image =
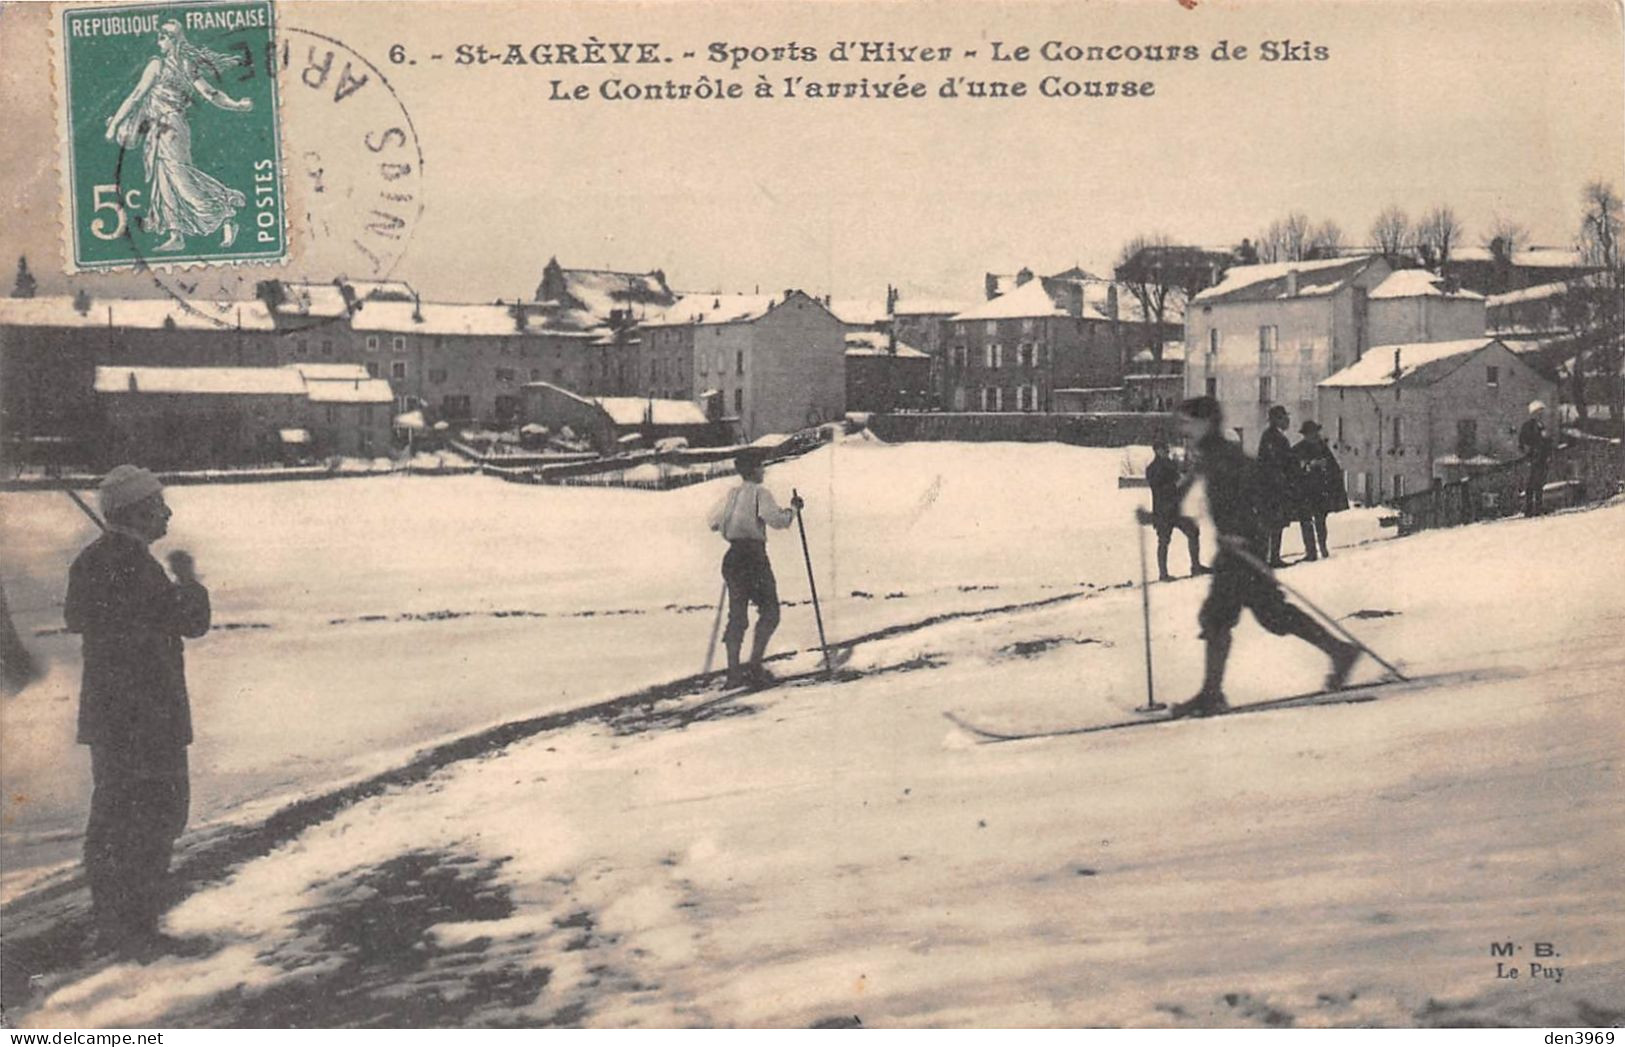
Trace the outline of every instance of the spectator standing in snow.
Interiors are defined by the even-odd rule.
[[[1222,435],[1222,414],[1217,400],[1204,396],[1185,401],[1180,407],[1181,425],[1193,452],[1194,472],[1204,480],[1210,512],[1219,534],[1220,548],[1213,566],[1211,588],[1198,616],[1206,646],[1203,684],[1197,695],[1169,710],[1173,717],[1212,715],[1229,709],[1222,687],[1233,631],[1244,606],[1272,634],[1297,636],[1324,651],[1333,663],[1325,684],[1328,689],[1341,688],[1357,659],[1360,649],[1335,637],[1305,612],[1289,602],[1271,577],[1243,558],[1242,552],[1261,559],[1267,549],[1257,465]]]
[[[1157,535],[1157,560],[1160,581],[1172,580],[1168,570],[1168,551],[1173,531],[1177,529],[1186,536],[1192,577],[1208,571],[1200,562],[1199,528],[1194,519],[1179,512],[1186,484],[1180,467],[1172,460],[1167,441],[1158,437],[1152,444],[1154,456],[1146,471],[1146,479],[1152,493],[1152,523]]]
[[[1340,464],[1324,439],[1320,425],[1312,420],[1305,420],[1300,426],[1301,441],[1292,449],[1299,468],[1300,527],[1308,561],[1329,556],[1327,524],[1329,514],[1345,510],[1349,507]]]
[[[0,693],[18,693],[39,676],[39,667],[17,633],[11,618],[3,586],[0,586]]]
[[[805,502],[793,496],[790,508],[780,508],[771,492],[764,487],[764,455],[748,448],[734,459],[741,481],[712,511],[708,525],[730,543],[722,563],[722,573],[727,586],[728,618],[724,632],[728,686],[766,686],[773,680],[762,664],[767,645],[779,622],[780,610],[775,578],[766,549],[766,527],[788,528]],[[740,656],[750,606],[753,602],[758,607],[749,663],[741,667]]]
[[[1269,409],[1267,426],[1259,441],[1257,452],[1257,465],[1262,486],[1264,524],[1267,535],[1267,561],[1273,569],[1286,566],[1281,556],[1282,532],[1289,522],[1299,519],[1297,492],[1298,465],[1293,455],[1290,440],[1285,434],[1290,422],[1290,414],[1284,406],[1274,405]]]
[[[1528,463],[1528,468],[1524,496],[1524,515],[1529,518],[1543,513],[1543,493],[1553,442],[1544,424],[1546,406],[1540,399],[1529,403],[1529,417],[1519,430],[1518,437],[1519,448]]]
[[[107,531],[80,554],[70,569],[65,606],[66,628],[82,636],[83,670],[77,741],[90,747],[93,791],[83,854],[98,934],[103,945],[126,955],[147,956],[176,944],[157,931],[172,848],[187,820],[189,797],[188,746],[193,738],[184,672],[183,639],[203,636],[210,627],[210,595],[197,579],[191,556],[179,550],[169,554],[173,582],[149,552],[150,544],[165,535],[171,514],[156,476],[144,469],[126,464],[109,471],[98,491]]]

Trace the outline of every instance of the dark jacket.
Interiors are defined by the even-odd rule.
[[[1299,492],[1304,512],[1320,514],[1338,512],[1348,509],[1349,505],[1340,464],[1328,445],[1323,441],[1312,442],[1306,439],[1293,446],[1293,454],[1299,466]]]
[[[1230,442],[1217,432],[1209,432],[1196,444],[1195,470],[1204,480],[1209,511],[1220,534],[1243,538],[1257,549],[1262,543],[1263,525],[1260,516],[1260,503],[1263,489],[1256,463],[1238,446]]]
[[[1520,428],[1518,434],[1518,441],[1520,449],[1525,456],[1529,458],[1533,467],[1540,469],[1546,466],[1552,447],[1552,440],[1540,419],[1531,416]]]
[[[1180,508],[1182,471],[1179,465],[1171,459],[1154,458],[1146,470],[1145,477],[1152,494],[1152,514],[1160,520],[1172,520],[1178,517]]]
[[[87,547],[71,565],[64,613],[68,631],[83,634],[83,672],[77,739],[80,744],[110,747],[139,761],[169,755],[192,741],[192,729],[185,681],[182,637],[202,637],[210,627],[210,603],[207,591],[200,583],[174,584],[143,543],[130,536],[109,532]]]
[[[1260,487],[1261,507],[1269,523],[1280,524],[1297,519],[1300,511],[1298,492],[1298,464],[1287,435],[1270,425],[1260,438],[1257,454],[1257,465]]]

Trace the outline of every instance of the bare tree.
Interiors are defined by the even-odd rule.
[[[1312,226],[1309,217],[1302,212],[1293,212],[1284,218],[1273,221],[1260,237],[1257,246],[1260,260],[1267,263],[1305,260],[1311,244]]]
[[[1409,218],[1403,210],[1395,205],[1391,205],[1379,214],[1370,227],[1369,236],[1372,243],[1381,254],[1392,264],[1413,244],[1413,232]]]
[[[1439,205],[1430,210],[1418,223],[1415,230],[1417,244],[1430,268],[1435,267],[1442,273],[1449,262],[1452,249],[1460,244],[1464,236],[1464,228],[1448,205]]]
[[[37,280],[29,269],[27,261],[25,256],[20,256],[18,262],[18,268],[11,296],[15,298],[27,298],[34,297],[37,291]]]
[[[1161,362],[1164,346],[1164,326],[1169,320],[1170,313],[1179,314],[1186,303],[1215,280],[1215,270],[1209,255],[1197,249],[1177,246],[1166,234],[1150,234],[1136,237],[1123,246],[1114,270],[1114,278],[1125,286],[1140,306],[1141,313],[1150,326],[1149,348],[1157,361]]]
[[[1625,229],[1625,206],[1611,184],[1598,181],[1587,185],[1582,193],[1583,213],[1580,231],[1580,246],[1585,262],[1596,269],[1596,273],[1571,282],[1564,311],[1576,324],[1575,356],[1570,372],[1576,413],[1583,422],[1587,416],[1587,377],[1597,377],[1614,423],[1625,420],[1625,405],[1622,401],[1621,366],[1625,356],[1625,251],[1621,242]]]
[[[1526,247],[1529,242],[1529,234],[1527,228],[1518,222],[1495,214],[1490,228],[1482,240],[1482,246],[1489,250],[1494,254],[1510,258],[1513,253]]]
[[[1305,258],[1334,258],[1340,254],[1346,245],[1343,231],[1334,221],[1326,220],[1315,226],[1309,233]]]

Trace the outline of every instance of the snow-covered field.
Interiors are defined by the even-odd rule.
[[[1144,699],[1139,594],[1136,531],[1126,520],[1145,492],[1116,490],[1119,453],[1040,445],[880,445],[851,441],[770,470],[770,486],[801,489],[831,639],[930,621],[858,645],[842,676],[726,701],[691,693],[511,739],[303,823],[192,892],[167,918],[170,932],[208,937],[210,956],[49,972],[19,1020],[32,1025],[361,1024],[803,1025],[861,1020],[866,1025],[1598,1024],[1620,1020],[1625,988],[1617,682],[1625,668],[1625,506],[1349,546],[1382,535],[1371,512],[1333,518],[1334,558],[1283,575],[1368,638],[1415,673],[1492,669],[1467,682],[1350,705],[1002,745],[977,745],[942,715],[1045,726],[1119,719]],[[196,719],[194,826],[253,821],[281,802],[388,768],[428,741],[608,698],[699,671],[717,592],[717,541],[698,522],[725,483],[661,493],[511,486],[469,476],[175,490],[172,544],[193,549],[226,628],[188,646]],[[43,858],[69,858],[83,808],[84,759],[71,746],[74,638],[43,637],[53,675],[4,707],[7,863],[33,877]],[[6,583],[25,635],[53,625],[61,571],[86,534],[61,496],[8,497]],[[1314,687],[1325,667],[1319,653],[1242,624],[1228,687],[1234,703]],[[1201,668],[1194,616],[1205,585],[1184,581],[1152,588],[1159,692],[1172,699],[1193,691]],[[802,649],[785,671],[815,665],[811,609],[790,606],[778,646]],[[784,599],[806,597],[794,530],[772,541]],[[1497,979],[1491,942],[1520,942],[1521,980]],[[1562,979],[1529,977],[1534,942],[1555,942]],[[15,579],[11,563],[58,564],[57,574]]]

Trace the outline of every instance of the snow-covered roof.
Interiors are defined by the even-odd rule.
[[[1500,342],[1491,336],[1472,339],[1376,346],[1367,350],[1361,359],[1319,383],[1321,388],[1386,387],[1401,381],[1411,384],[1427,384],[1451,370],[1463,358]]]
[[[640,326],[651,327],[690,325],[707,325],[749,322],[759,318],[771,310],[777,301],[774,296],[764,295],[693,294],[685,296],[671,306],[640,321]]]
[[[370,301],[352,317],[351,325],[356,331],[444,335],[515,336],[521,334],[509,306],[492,304],[415,303],[410,301]]]
[[[352,381],[365,380],[370,377],[364,365],[344,363],[296,363],[289,366],[299,372],[307,382],[316,381]]]
[[[704,425],[709,421],[700,406],[690,401],[631,397],[599,397],[593,399],[608,414],[616,426],[634,426],[649,423],[664,426],[689,425]]]
[[[873,326],[884,323],[890,318],[885,301],[833,298],[825,305],[829,310],[841,323],[852,326]]]
[[[1587,264],[1581,251],[1571,247],[1535,246],[1513,251],[1510,261],[1515,267],[1536,268],[1583,268]],[[1462,247],[1451,249],[1451,260],[1465,262],[1491,262],[1495,259],[1488,247]]]
[[[1021,319],[1069,315],[1065,309],[1053,299],[1040,280],[1035,278],[1008,292],[954,316],[954,321],[969,321],[1003,319]]]
[[[1375,255],[1314,260],[1281,262],[1257,265],[1231,267],[1219,283],[1197,294],[1192,301],[1205,303],[1228,300],[1270,300],[1287,298],[1288,275],[1295,271],[1298,275],[1297,298],[1333,293],[1375,260]]]
[[[306,383],[296,369],[281,367],[151,367],[97,366],[92,387],[96,393],[119,394],[129,393],[154,394],[263,395],[302,396],[306,391]]]
[[[1465,289],[1446,290],[1444,278],[1425,269],[1396,270],[1368,293],[1371,300],[1423,297],[1435,297],[1462,300],[1481,300],[1484,296]]]
[[[388,381],[383,379],[368,379],[354,382],[332,381],[320,381],[309,383],[305,389],[311,401],[321,403],[341,403],[374,404],[392,403],[394,399],[393,391]]]
[[[893,308],[893,316],[951,316],[964,311],[967,307],[965,301],[925,297],[915,297],[899,298]]]
[[[887,333],[868,331],[848,332],[845,336],[845,355],[849,357],[862,357],[895,356],[899,358],[929,359],[929,355],[900,341],[895,344],[895,352],[892,351],[890,337]]]
[[[549,263],[535,294],[536,301],[549,306],[549,324],[562,329],[591,330],[608,324],[616,312],[630,313],[630,318],[639,321],[672,305],[677,300],[661,272],[639,273],[608,270],[565,269],[554,260]]]
[[[91,299],[88,310],[81,314],[71,296],[43,296],[30,298],[0,298],[0,326],[81,328],[102,327],[151,330],[166,329],[217,331],[224,329],[269,330],[274,328],[272,317],[262,301],[256,300],[231,301],[224,306],[202,301],[186,306],[172,299]]]
[[[1165,341],[1162,346],[1162,360],[1166,362],[1183,362],[1186,358],[1186,351],[1185,344],[1181,341]],[[1144,362],[1156,359],[1151,350],[1147,348],[1134,353],[1133,360],[1137,362]]]

